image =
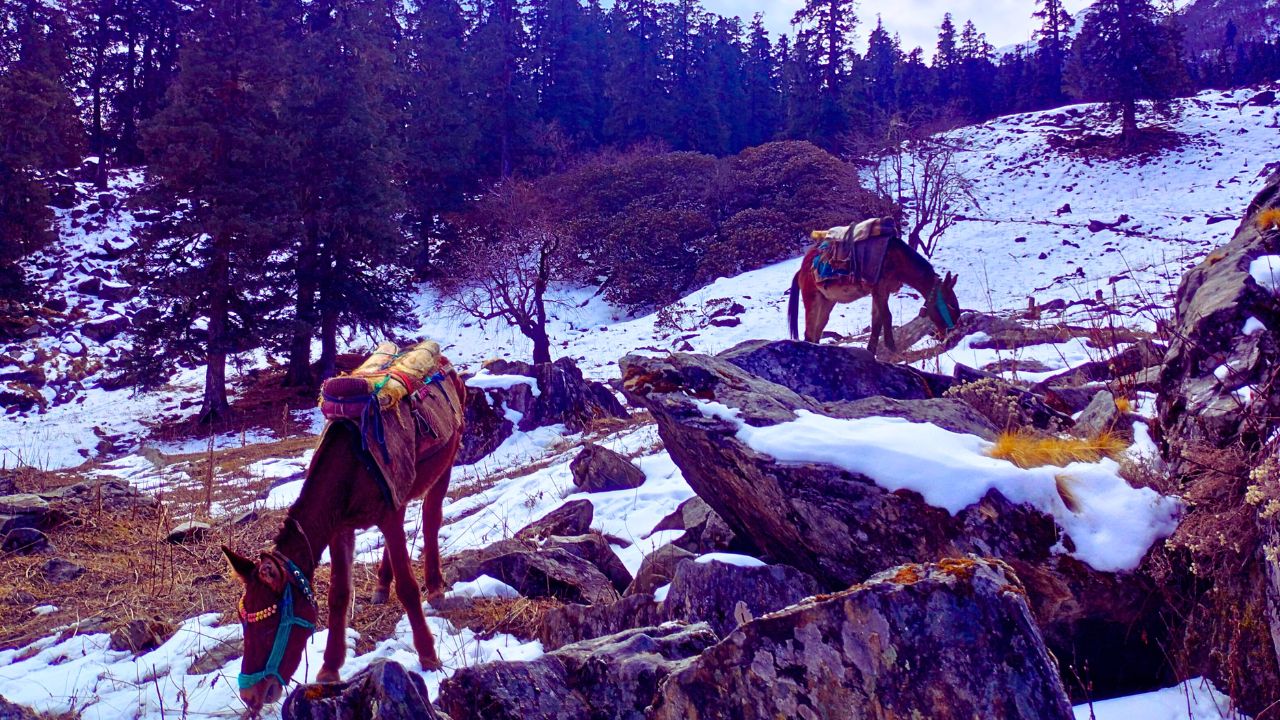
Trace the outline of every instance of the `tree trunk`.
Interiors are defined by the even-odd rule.
[[[334,376],[336,371],[338,312],[332,301],[325,301],[322,297],[321,324],[321,339],[322,347],[319,366],[319,380],[322,381]]]
[[[229,306],[230,284],[229,259],[224,239],[215,239],[215,256],[210,267],[210,298],[207,337],[207,362],[205,383],[199,420],[203,425],[223,419],[229,411],[226,389],[226,363],[229,337],[227,326]]]
[[[1128,100],[1123,102],[1122,113],[1122,141],[1126,147],[1131,147],[1137,142],[1138,128],[1136,117],[1136,100]]]
[[[317,282],[315,267],[315,254],[317,230],[314,221],[309,220],[297,262],[297,295],[295,301],[296,314],[290,348],[288,369],[284,384],[291,387],[311,387],[314,383],[311,367],[310,351],[317,324],[316,302]]]
[[[534,328],[530,334],[533,344],[533,360],[534,365],[552,362],[550,351],[550,340],[543,325]]]

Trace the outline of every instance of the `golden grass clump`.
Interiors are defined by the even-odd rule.
[[[1255,219],[1255,223],[1258,229],[1263,232],[1274,229],[1280,229],[1280,208],[1269,208],[1260,212]]]
[[[1032,468],[1050,465],[1062,467],[1074,462],[1096,462],[1104,457],[1118,459],[1127,445],[1124,440],[1110,433],[1104,433],[1089,439],[1068,437],[1044,436],[1018,431],[1007,431],[1001,433],[987,453],[991,457],[1007,460],[1021,468]]]

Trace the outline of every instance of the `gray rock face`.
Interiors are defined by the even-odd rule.
[[[488,559],[480,564],[479,571],[510,585],[526,597],[554,597],[564,601],[587,604],[610,603],[618,599],[620,595],[609,579],[593,564],[558,548],[545,548],[538,550],[517,550]]]
[[[557,508],[541,518],[530,523],[515,534],[515,538],[525,540],[544,539],[553,535],[564,536],[582,535],[589,532],[594,510],[589,500],[574,500]]]
[[[720,638],[728,635],[744,617],[756,617],[782,609],[818,592],[817,584],[811,577],[786,565],[744,567],[716,561],[706,562],[683,561],[678,567],[663,605],[665,619],[708,623]]]
[[[514,424],[491,404],[488,393],[480,389],[468,387],[464,407],[464,428],[462,441],[455,461],[459,466],[474,463],[496,450],[514,432]]]
[[[346,682],[337,683],[302,685],[289,694],[283,705],[282,713],[284,720],[431,720],[439,717],[430,701],[425,683],[419,675],[407,671],[398,663],[388,660],[378,660]]]
[[[811,600],[746,624],[665,680],[650,720],[769,720],[780,718],[896,720],[900,718],[1068,720],[1073,715],[1055,663],[1044,647],[1016,579],[997,562],[966,558],[928,566],[908,566],[884,573],[850,590]]]
[[[1134,433],[1133,428],[1133,419],[1120,410],[1112,393],[1106,390],[1099,390],[1081,413],[1072,428],[1072,433],[1080,437],[1089,438],[1105,433],[1109,433],[1132,441]]]
[[[751,374],[815,399],[820,402],[849,401],[874,396],[916,400],[939,397],[955,382],[952,378],[923,372],[901,365],[878,362],[872,354],[863,348],[826,346],[792,340],[778,341],[753,340],[745,342],[717,356]]]
[[[496,391],[496,396],[504,400],[509,406],[523,414],[518,428],[525,431],[538,427],[563,423],[570,432],[581,432],[593,421],[610,418],[627,418],[626,410],[608,388],[600,383],[585,380],[580,370],[570,358],[562,357],[551,363],[532,365],[527,363],[503,360],[492,361],[485,366],[493,374],[513,374],[534,378],[539,389],[536,398],[526,385],[518,385],[507,391]]]
[[[70,582],[81,576],[86,570],[83,566],[65,559],[54,557],[42,564],[40,570],[45,580],[54,584],[61,584]]]
[[[1273,175],[1250,205],[1232,240],[1185,275],[1177,291],[1175,328],[1161,377],[1157,408],[1168,446],[1168,459],[1177,469],[1183,448],[1200,440],[1218,448],[1240,439],[1249,447],[1271,436],[1280,416],[1280,393],[1257,393],[1248,411],[1236,390],[1268,381],[1280,361],[1280,335],[1274,329],[1280,326],[1275,293],[1259,285],[1250,274],[1250,264],[1259,256],[1280,253],[1280,232],[1273,229],[1261,230],[1254,221],[1259,211],[1280,206],[1280,174]],[[1251,316],[1261,323],[1254,333],[1245,333],[1245,324]]]
[[[550,611],[544,616],[538,631],[538,638],[543,644],[545,650],[552,650],[581,641],[618,633],[629,629],[661,624],[665,618],[662,604],[656,603],[652,594],[630,594],[615,602],[602,605],[584,605],[571,603]]]
[[[497,662],[459,670],[440,685],[439,706],[455,720],[643,720],[663,680],[689,658],[696,656],[718,640],[707,625],[670,625],[642,628],[566,646],[529,662]]]
[[[954,432],[972,434],[990,441],[996,437],[998,430],[988,419],[968,404],[957,399],[943,398],[915,400],[897,400],[885,397],[874,396],[850,402],[834,403],[828,407],[828,413],[833,416],[848,419],[855,419],[876,416],[902,418],[917,422],[928,422]]]
[[[625,591],[633,579],[631,574],[621,560],[602,536],[596,533],[567,537],[557,536],[549,537],[543,546],[562,550],[592,564],[604,574],[619,593]]]
[[[651,532],[655,533],[664,530],[685,530],[684,534],[671,543],[675,546],[695,554],[703,554],[711,552],[750,549],[744,547],[732,530],[717,513],[699,497],[695,496],[684,502],[671,514],[658,523]]]
[[[645,482],[646,475],[627,458],[607,448],[588,442],[570,464],[570,468],[575,485],[584,492],[604,492],[637,488]]]
[[[668,544],[662,546],[644,558],[630,586],[625,591],[626,595],[644,594],[651,595],[660,587],[670,583],[678,566],[682,561],[694,559],[695,554],[674,544]]]
[[[1051,517],[1032,506],[1014,504],[995,491],[953,516],[910,491],[888,492],[870,478],[825,464],[774,461],[737,439],[737,424],[704,414],[696,399],[715,401],[736,411],[738,419],[758,427],[793,420],[796,410],[824,411],[812,399],[748,374],[719,358],[677,353],[665,358],[625,357],[622,361],[625,388],[633,403],[651,410],[665,446],[692,488],[744,540],[771,562],[789,565],[814,577],[823,591],[839,591],[891,565],[928,562],[962,553],[999,557],[1018,568],[1033,568],[1039,575],[1028,587],[1031,604],[1054,653],[1075,663],[1078,668],[1129,665],[1148,668],[1158,677],[1165,662],[1151,659],[1160,642],[1160,632],[1130,633],[1136,619],[1152,609],[1140,599],[1153,591],[1149,580],[1137,573],[1118,577],[1097,571],[1052,551],[1064,538]],[[642,568],[633,587],[650,594],[659,583],[642,584],[648,573]],[[1109,642],[1078,642],[1086,634]],[[1097,675],[1090,674],[1096,690],[1103,687]],[[843,403],[829,403],[825,408],[838,411]]]

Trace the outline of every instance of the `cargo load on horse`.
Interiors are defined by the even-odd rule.
[[[890,241],[896,237],[896,227],[891,217],[870,219],[853,226],[839,227],[823,231],[815,231],[810,235],[817,243],[817,251],[812,264],[817,279],[821,284],[838,279],[850,279],[870,283],[880,282]]]

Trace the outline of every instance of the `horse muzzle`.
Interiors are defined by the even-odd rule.
[[[274,677],[268,677],[250,687],[239,691],[240,697],[252,714],[257,714],[263,707],[279,700],[282,694],[282,687]]]

